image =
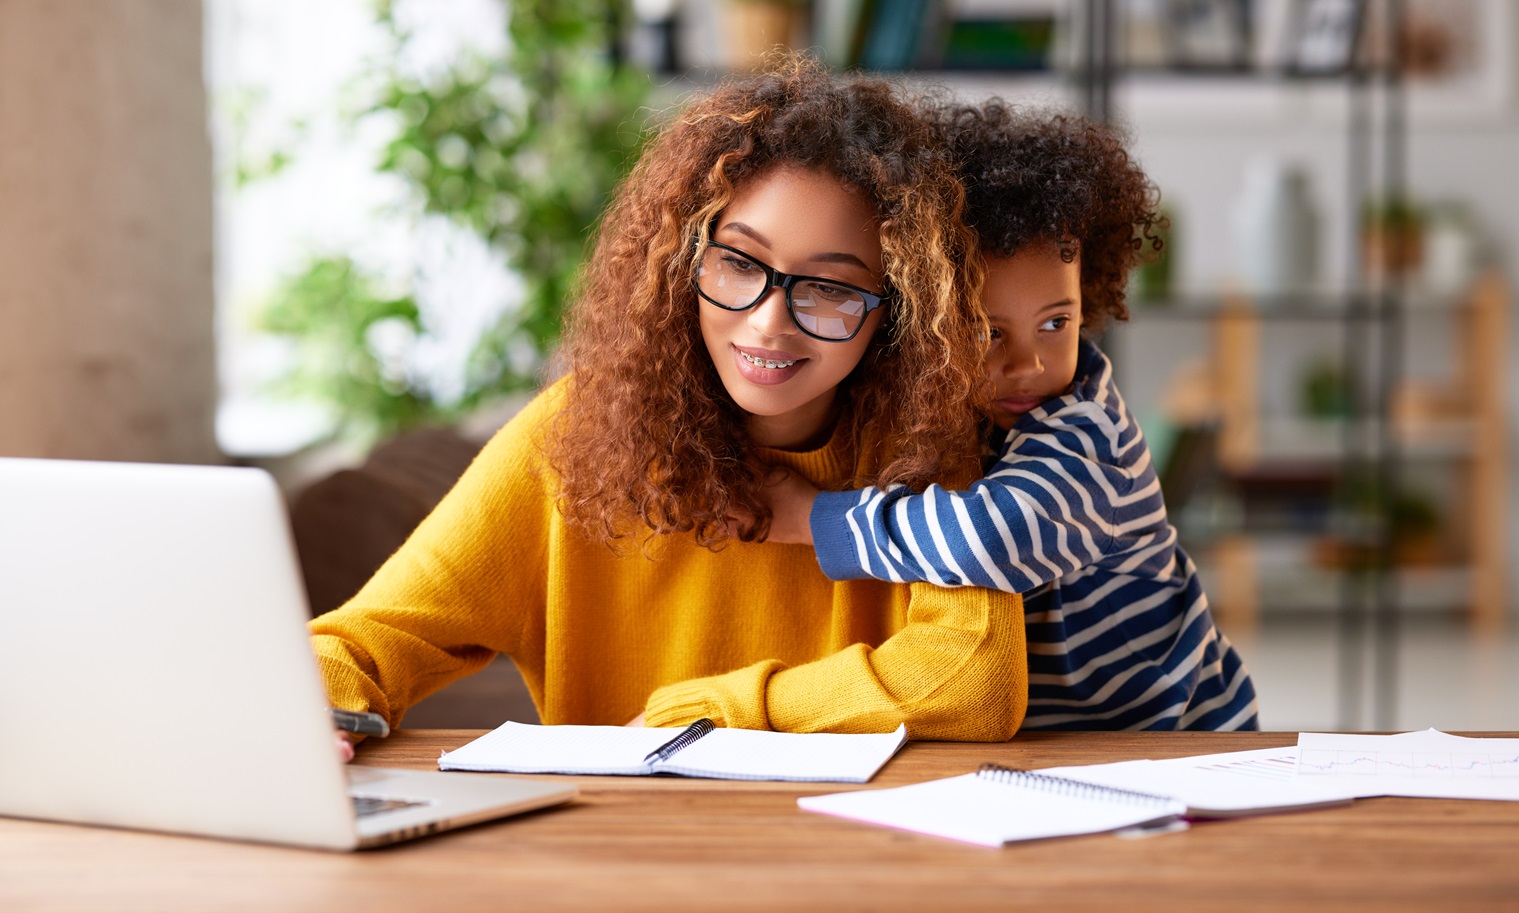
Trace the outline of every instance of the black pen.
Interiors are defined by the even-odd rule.
[[[334,708],[331,712],[334,724],[339,729],[359,734],[375,736],[383,738],[389,735],[390,729],[386,720],[377,713],[342,710]]]
[[[692,723],[676,736],[645,756],[643,763],[647,765],[655,761],[663,761],[703,736],[711,732],[716,728],[710,719],[702,718]]]

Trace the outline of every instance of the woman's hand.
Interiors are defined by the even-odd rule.
[[[810,514],[819,490],[799,474],[784,467],[773,467],[769,471],[759,493],[773,512],[767,541],[785,544],[813,545],[813,540],[810,527]]]
[[[645,713],[641,713],[624,725],[627,727],[642,728],[645,726]]]
[[[355,755],[355,750],[353,742],[341,731],[336,731],[335,735],[338,753],[342,763],[348,763],[352,761]]]

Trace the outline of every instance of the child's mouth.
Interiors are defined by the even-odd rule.
[[[1044,399],[1037,397],[1025,397],[1017,398],[1011,397],[997,400],[996,405],[1000,410],[1011,413],[1026,413],[1037,407]]]

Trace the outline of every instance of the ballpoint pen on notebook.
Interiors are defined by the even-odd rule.
[[[360,734],[384,738],[389,735],[390,729],[386,720],[378,714],[370,712],[349,711],[333,708],[331,712],[334,724],[339,729]]]
[[[702,718],[692,723],[678,735],[661,745],[644,757],[643,763],[648,764],[653,762],[666,760],[678,751],[711,732],[716,728],[710,719]]]

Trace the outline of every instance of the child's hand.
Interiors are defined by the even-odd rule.
[[[810,527],[810,513],[819,490],[799,474],[783,467],[775,467],[770,469],[760,493],[771,509],[773,514],[767,541],[785,544],[813,545]]]

